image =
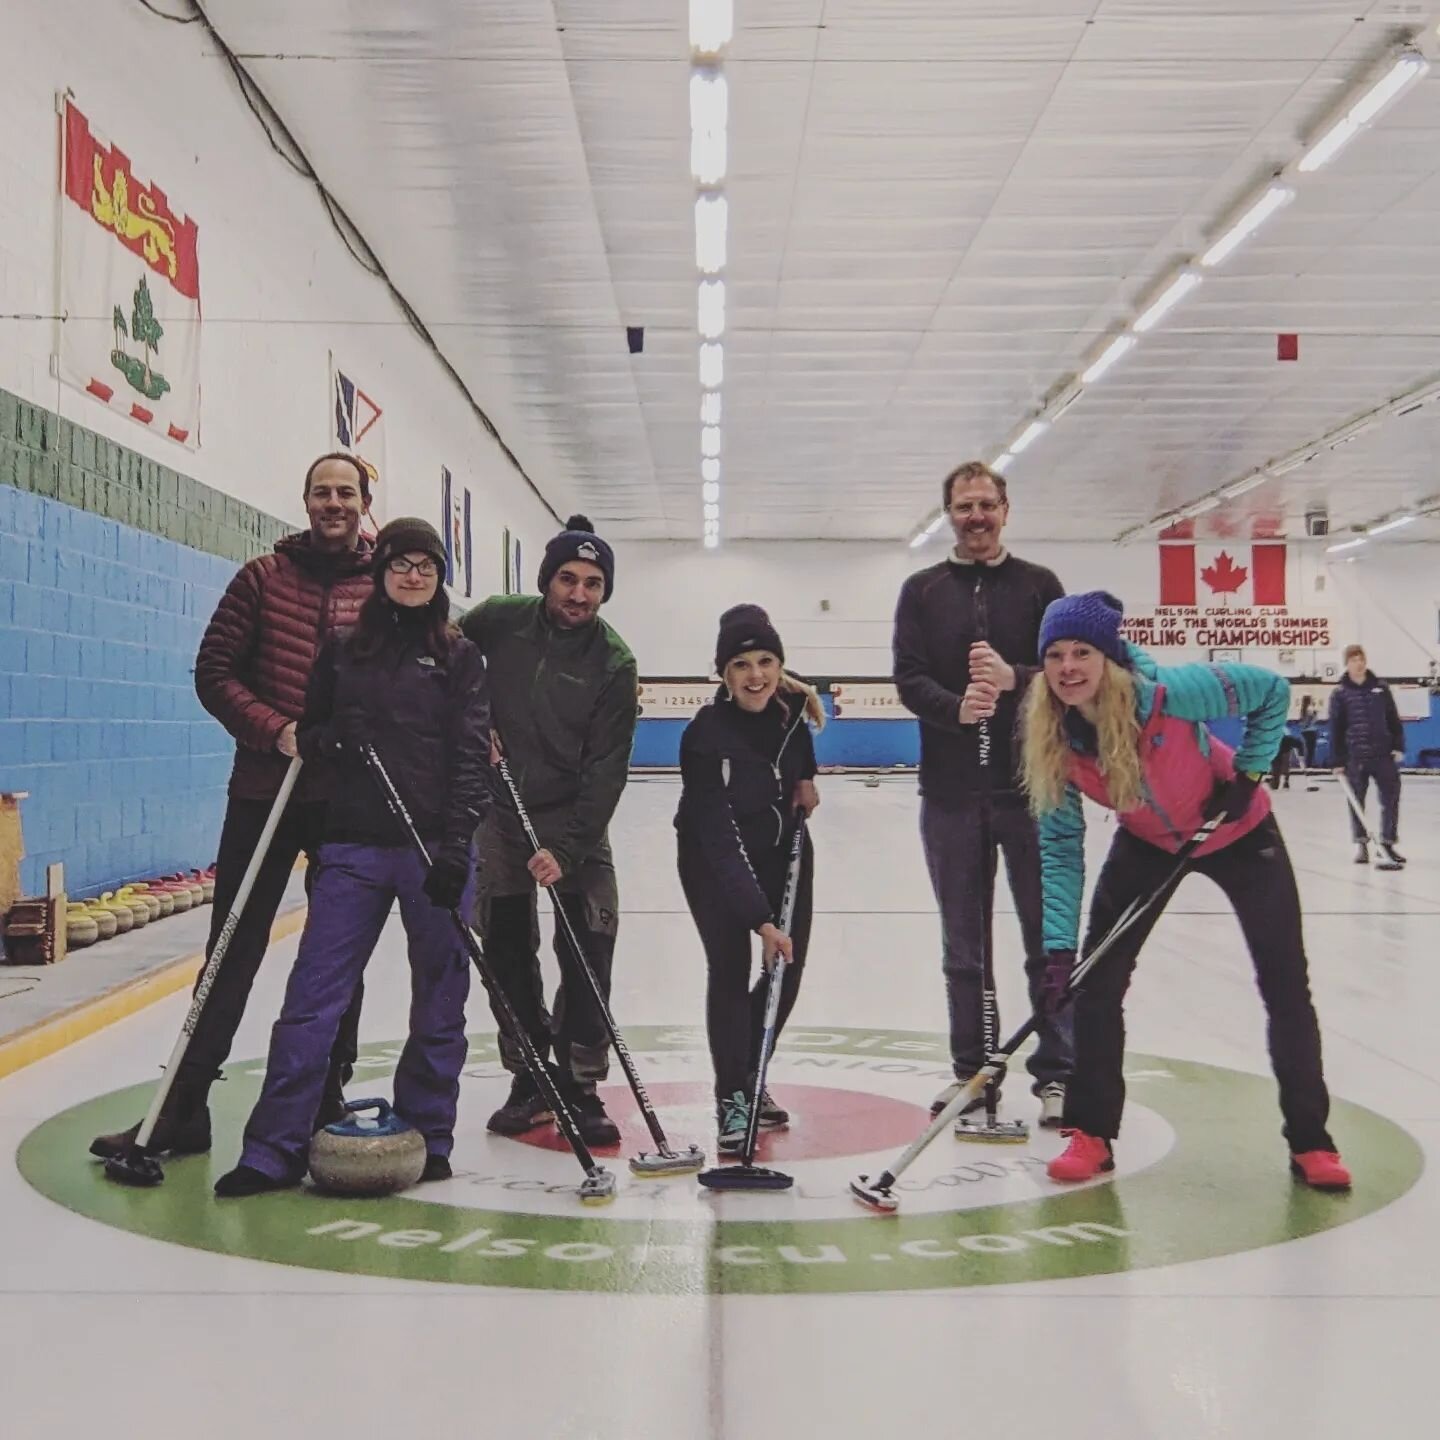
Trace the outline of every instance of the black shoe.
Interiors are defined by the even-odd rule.
[[[162,1114],[146,1150],[151,1155],[169,1154],[174,1157],[206,1153],[212,1148],[212,1132],[208,1106],[203,1106],[177,1122]],[[127,1153],[136,1141],[143,1122],[138,1122],[127,1130],[96,1136],[89,1148],[90,1154],[105,1161]]]
[[[1403,868],[1406,863],[1405,857],[1400,854],[1392,844],[1382,842],[1378,847],[1378,855],[1379,859],[1378,868],[1392,870]]]
[[[1367,865],[1369,862],[1369,856],[1368,845],[1363,841],[1357,843],[1354,859],[1354,863],[1358,865]]]
[[[553,1119],[553,1114],[548,1103],[535,1085],[528,1073],[522,1072],[514,1077],[507,1101],[490,1116],[486,1128],[494,1133],[507,1136],[521,1135]]]
[[[446,1156],[435,1154],[428,1154],[420,1179],[421,1183],[447,1180],[453,1177],[453,1171],[450,1161]]]
[[[958,1094],[971,1077],[959,1078],[939,1093],[931,1103],[930,1112],[932,1118],[937,1117]],[[959,1113],[965,1115],[982,1111],[985,1107],[984,1090],[964,1107]]]
[[[328,1084],[314,1122],[313,1133],[317,1134],[327,1126],[345,1121],[349,1115],[343,1091],[337,1088],[330,1088]]]
[[[601,1099],[592,1087],[583,1087],[574,1104],[576,1122],[581,1136],[587,1147],[601,1147],[619,1145],[620,1133],[618,1127],[608,1114]]]
[[[300,1178],[277,1179],[246,1165],[240,1164],[216,1181],[214,1188],[215,1195],[220,1198],[242,1198],[270,1192],[294,1188],[300,1184]]]

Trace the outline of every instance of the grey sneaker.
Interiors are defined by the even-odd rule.
[[[1050,1082],[1040,1088],[1038,1095],[1041,1106],[1039,1124],[1042,1129],[1057,1129],[1062,1126],[1066,1091],[1063,1082]]]
[[[758,1126],[763,1129],[783,1128],[790,1124],[790,1113],[777,1103],[767,1088],[760,1096]]]
[[[931,1103],[930,1110],[932,1118],[938,1116],[956,1097],[967,1082],[968,1079],[958,1079],[940,1092]],[[985,1103],[983,1089],[979,1094],[962,1109],[960,1114],[969,1114],[983,1110]]]

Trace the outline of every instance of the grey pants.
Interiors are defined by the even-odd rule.
[[[952,1062],[957,1078],[969,1078],[984,1064],[983,957],[983,899],[987,865],[993,894],[999,852],[1003,850],[1008,881],[1021,927],[1030,1002],[1038,1010],[1046,961],[1042,940],[1042,896],[1038,837],[1034,821],[1022,803],[992,801],[989,854],[982,854],[982,813],[979,798],[942,805],[922,798],[921,831],[928,871],[940,911],[943,936],[943,971],[947,994]],[[1027,1064],[1036,1090],[1047,1083],[1067,1081],[1072,1067],[1072,1012],[1068,1007],[1061,1016],[1043,1019],[1038,1030],[1038,1044]]]
[[[1371,759],[1351,759],[1346,768],[1347,776],[1362,811],[1365,805],[1371,779],[1375,780],[1380,799],[1381,814],[1380,843],[1393,845],[1398,842],[1398,823],[1401,783],[1398,767],[1392,755],[1387,753]],[[1367,832],[1352,809],[1347,805],[1352,837],[1355,841],[1364,841]]]

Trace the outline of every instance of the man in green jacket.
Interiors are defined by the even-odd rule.
[[[626,783],[638,711],[638,679],[635,658],[598,611],[614,590],[614,555],[585,517],[578,515],[548,544],[539,572],[539,596],[492,596],[466,614],[460,628],[485,654],[497,736],[543,848],[534,853],[505,795],[491,809],[478,837],[477,921],[490,963],[542,1057],[553,1047],[562,1078],[572,1080],[577,1122],[588,1145],[618,1144],[619,1133],[595,1090],[608,1071],[608,1035],[588,984],[558,929],[554,946],[562,977],[551,1016],[546,1010],[540,965],[536,885],[550,888],[555,902],[563,904],[608,999],[618,923],[618,887],[606,830]],[[553,1117],[502,1029],[501,1060],[514,1077],[507,1102],[490,1117],[489,1130],[506,1135],[520,1135]]]

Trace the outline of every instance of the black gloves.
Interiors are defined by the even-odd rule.
[[[469,877],[469,866],[467,862],[441,856],[433,861],[423,885],[424,892],[435,907],[452,910],[459,906]]]
[[[1209,820],[1219,817],[1225,823],[1237,821],[1245,815],[1261,780],[1261,776],[1238,772],[1232,780],[1218,783],[1211,795],[1203,813],[1204,819]]]
[[[1076,960],[1076,953],[1072,950],[1048,952],[1046,966],[1041,984],[1043,1012],[1048,1016],[1054,1016],[1062,1009],[1067,996],[1067,990]]]

